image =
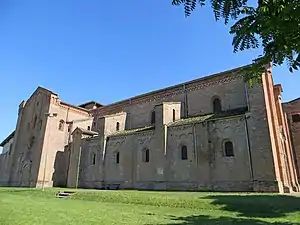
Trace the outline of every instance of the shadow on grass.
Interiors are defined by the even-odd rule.
[[[239,216],[252,217],[274,218],[281,217],[285,216],[287,213],[300,212],[300,199],[299,197],[279,195],[246,195],[248,196],[242,195],[212,195],[204,198],[209,199],[214,201],[210,204],[221,206],[221,209],[226,211],[235,212],[239,213]]]
[[[241,218],[221,217],[213,217],[201,215],[196,215],[198,216],[178,217],[174,218],[170,218],[174,220],[174,223],[165,223],[165,225],[213,225],[217,224],[222,225],[230,225],[234,224],[239,225],[300,225],[300,223],[280,222],[270,222],[253,219],[247,218]]]

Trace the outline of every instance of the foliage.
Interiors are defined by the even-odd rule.
[[[252,0],[209,0],[216,20],[223,20],[226,25],[230,19],[236,22],[230,27],[230,32],[233,36],[233,40],[232,44],[235,52],[262,47],[263,54],[254,59],[252,64],[246,71],[249,79],[255,77],[265,71],[266,66],[270,63],[274,66],[282,65],[284,62],[288,62],[289,71],[298,70],[300,66],[300,0],[258,0],[256,6],[250,6],[255,2]],[[188,17],[195,10],[197,5],[203,6],[207,4],[208,0],[172,0],[172,5],[184,5],[185,15]]]

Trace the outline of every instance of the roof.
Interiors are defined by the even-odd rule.
[[[218,119],[226,117],[236,116],[238,115],[242,115],[249,109],[246,107],[241,107],[243,108],[238,108],[230,110],[219,112],[221,113],[216,113],[203,115],[192,117],[186,118],[169,123],[168,126],[175,126],[189,124],[204,122],[204,121]]]
[[[299,98],[297,98],[287,102],[284,102],[284,104],[287,104],[295,102],[300,100],[300,96]]]
[[[86,109],[75,105],[71,104],[61,101],[60,104],[63,105],[70,107],[75,108],[82,111],[88,112],[89,110]]]
[[[83,134],[92,135],[98,135],[98,132],[93,131],[84,129],[82,128],[77,127],[73,132],[72,135],[76,130],[80,130]]]
[[[96,107],[100,107],[104,105],[95,101],[90,101],[79,105],[77,106],[80,107],[84,108],[88,105],[92,104],[98,106]]]
[[[147,127],[142,127],[134,129],[126,130],[119,131],[113,134],[109,135],[110,137],[117,136],[128,135],[140,132],[154,130],[154,126],[145,126]]]
[[[4,139],[0,145],[0,147],[5,147],[3,146],[11,140],[9,139],[12,139],[13,138],[15,134],[15,129],[9,136]]]

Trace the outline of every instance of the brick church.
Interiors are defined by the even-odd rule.
[[[37,187],[60,187],[106,189],[187,190],[275,192],[285,193],[299,191],[300,167],[300,98],[283,104],[281,98],[284,88],[279,84],[274,85],[272,77],[272,68],[268,67],[262,75],[262,83],[256,83],[250,87],[244,80],[241,68],[237,68],[130,98],[106,106],[93,101],[80,105],[73,105],[65,102],[55,93],[39,86],[29,99],[20,103],[16,128],[1,144],[3,152],[0,156],[0,186]]]

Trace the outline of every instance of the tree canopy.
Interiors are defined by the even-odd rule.
[[[229,33],[233,35],[233,41],[232,43],[234,52],[242,51],[250,49],[254,49],[262,47],[263,53],[253,60],[253,64],[247,68],[246,74],[248,79],[261,77],[257,75],[265,70],[265,65],[272,63],[273,66],[279,66],[286,62],[290,72],[299,69],[300,65],[300,0],[259,0],[255,2],[251,0],[172,0],[172,5],[184,6],[185,16],[188,17],[199,6],[210,4],[216,20],[223,20],[226,25],[230,20],[234,21]],[[249,4],[257,3],[254,6]]]

